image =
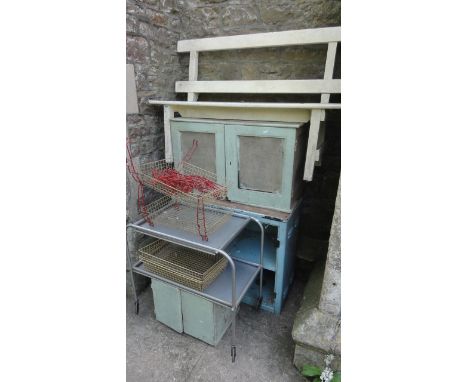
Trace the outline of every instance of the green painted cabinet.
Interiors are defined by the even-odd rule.
[[[182,312],[181,303],[181,296],[179,288],[173,286],[169,284],[156,279],[152,279],[151,284],[153,295],[155,314],[157,320],[182,334],[183,330]]]
[[[303,186],[302,177],[307,137],[305,124],[292,123],[266,122],[175,118],[171,122],[172,147],[176,165],[191,149],[194,139],[199,143],[191,158],[192,163],[217,174],[218,181],[227,185],[229,200],[246,204],[289,212],[301,195]]]
[[[216,304],[200,296],[188,292],[170,284],[153,278],[151,283],[155,310],[156,319],[160,322],[181,333],[183,332],[216,347],[231,323],[232,316],[230,308]]]
[[[182,309],[184,332],[211,345],[216,346],[221,339],[231,322],[231,309],[214,303],[200,296],[181,290],[182,304]]]

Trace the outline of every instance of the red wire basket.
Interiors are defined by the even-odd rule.
[[[184,160],[175,168],[173,163],[168,163],[164,160],[145,163],[137,167],[133,163],[129,142],[127,140],[127,165],[129,172],[138,184],[138,203],[139,211],[150,225],[154,225],[153,219],[162,224],[169,223],[189,232],[198,232],[203,240],[208,240],[208,233],[218,228],[227,220],[228,214],[205,209],[205,204],[227,198],[227,188],[216,183],[216,174],[191,164]],[[149,204],[145,203],[143,186],[146,186],[165,196],[155,202]],[[193,146],[184,159],[190,158],[197,146],[197,142],[195,140]],[[166,208],[172,204],[171,214],[167,213]],[[158,213],[165,210],[164,214]]]
[[[191,205],[197,205],[211,201],[225,199],[227,194],[227,188],[216,183],[216,174],[184,161],[183,161],[175,168],[173,163],[168,163],[164,160],[157,161],[141,164],[138,170],[138,174],[143,184],[165,195],[176,198]]]

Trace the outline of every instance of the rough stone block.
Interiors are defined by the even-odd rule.
[[[296,318],[292,333],[293,340],[298,344],[321,349],[327,352],[331,352],[335,354],[340,354],[341,334],[340,319],[327,313],[323,312],[316,308],[313,308],[311,312],[309,310],[308,314],[301,319]]]
[[[136,18],[128,14],[127,13],[126,22],[126,29],[127,33],[137,33],[138,31],[138,22]]]
[[[341,312],[341,189],[339,185],[336,201],[335,208],[331,230],[326,267],[325,272],[319,309],[335,316],[339,316]]]
[[[291,2],[285,2],[282,4],[273,4],[269,1],[262,1],[259,5],[260,15],[264,23],[273,24],[284,23],[284,19],[294,19],[296,15],[293,8],[296,5]]]
[[[168,15],[162,12],[155,11],[151,9],[146,9],[145,13],[148,17],[151,24],[158,26],[167,26],[168,22]]]
[[[324,358],[328,353],[321,350],[303,346],[297,344],[295,347],[293,363],[300,371],[304,365],[311,365],[321,367],[325,367]],[[336,371],[341,369],[341,358],[339,355],[335,355],[335,357],[331,364],[332,370]]]
[[[245,25],[251,24],[255,22],[258,18],[256,10],[253,6],[244,5],[240,6],[228,6],[223,10],[222,15],[223,24],[226,26]]]
[[[128,63],[149,63],[149,46],[148,42],[145,38],[137,36],[127,36],[127,59]]]

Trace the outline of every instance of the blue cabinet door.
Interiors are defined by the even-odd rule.
[[[238,125],[230,124],[225,126],[226,179],[228,190],[228,199],[251,205],[291,212],[292,182],[295,149],[296,129],[276,127],[248,125]]]

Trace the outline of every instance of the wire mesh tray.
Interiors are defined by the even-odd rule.
[[[139,258],[143,263],[147,270],[167,279],[197,290],[202,291],[208,287],[219,275],[225,268],[227,264],[227,259],[221,255],[213,255],[179,246],[158,239],[150,244],[139,249]]]
[[[206,208],[201,209],[196,206],[190,205],[186,200],[180,201],[167,196],[164,196],[146,206],[147,218],[154,224],[160,224],[195,234],[199,234],[203,237],[218,230],[222,225],[228,221],[230,214]]]
[[[189,203],[200,203],[200,199],[204,202],[220,199],[225,199],[227,195],[227,188],[216,183],[217,179],[216,174],[184,161],[181,161],[176,169],[173,163],[168,163],[164,160],[157,161],[140,164],[138,174],[143,184],[165,195],[175,197],[180,200],[184,200]],[[169,182],[167,175],[168,171],[176,174],[180,178],[180,183]],[[192,187],[193,183],[197,186]]]

